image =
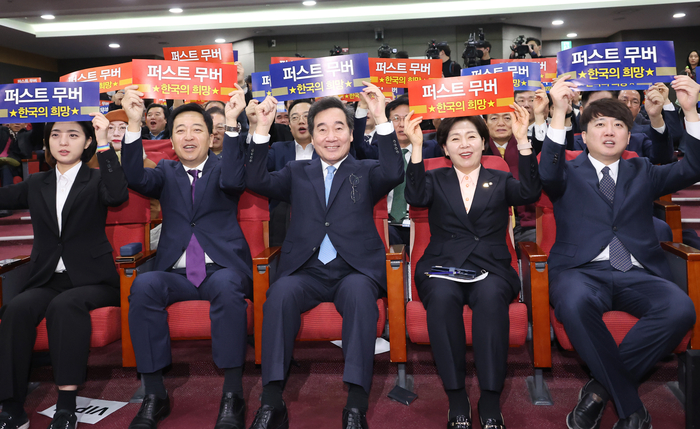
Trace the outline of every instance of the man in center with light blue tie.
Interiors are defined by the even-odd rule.
[[[358,160],[349,154],[353,131],[353,115],[337,97],[327,97],[314,103],[308,113],[308,123],[318,159],[290,162],[281,170],[269,173],[266,167],[270,125],[274,120],[276,100],[270,96],[256,108],[257,126],[246,162],[247,186],[254,192],[291,204],[291,223],[281,250],[281,256],[277,270],[278,274],[267,293],[264,311],[262,342],[262,404],[251,427],[255,429],[284,429],[289,427],[287,410],[282,393],[301,319],[301,314],[322,302],[332,302],[343,317],[342,340],[345,365],[343,380],[349,387],[348,399],[342,414],[342,428],[349,429],[367,428],[366,414],[373,371],[374,348],[378,315],[377,299],[386,292],[385,248],[373,222],[373,206],[392,189],[403,181],[404,173],[401,152],[392,124],[386,119],[384,96],[375,85],[367,85],[362,95],[377,120],[379,160]]]
[[[238,150],[240,126],[236,120],[245,107],[244,93],[238,87],[225,107],[226,129],[221,160],[209,149],[213,128],[211,116],[199,105],[192,103],[177,107],[171,114],[172,142],[179,161],[163,160],[153,169],[143,169],[141,138],[138,132],[143,110],[142,94],[133,87],[128,87],[122,103],[129,119],[128,129],[122,147],[123,168],[130,188],[146,196],[160,200],[163,216],[162,230],[154,270],[137,276],[130,291],[129,324],[138,371],[142,376],[146,395],[140,409],[130,425],[129,429],[155,429],[158,423],[170,413],[170,401],[163,382],[162,370],[172,362],[166,307],[176,302],[191,300],[206,300],[210,302],[210,311],[213,361],[225,373],[221,403],[215,429],[244,429],[246,408],[243,397],[242,373],[247,347],[246,297],[252,297],[252,262],[249,247],[236,219],[239,199],[245,188],[245,174],[242,151]],[[197,427],[211,427],[203,417]]]

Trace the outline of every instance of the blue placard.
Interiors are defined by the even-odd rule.
[[[505,63],[465,68],[461,69],[461,75],[466,76],[487,74],[509,72],[513,72],[513,82],[515,91],[535,91],[541,88],[541,77],[540,64],[533,62],[517,62],[512,63]]]
[[[270,72],[272,88],[272,95],[281,101],[305,98],[311,98],[332,95],[351,94],[360,92],[364,87],[361,81],[370,81],[368,54],[358,54],[316,58],[270,65]]]
[[[270,73],[267,71],[263,72],[256,72],[251,74],[252,92],[253,98],[259,101],[263,101],[265,97],[272,94],[271,90],[272,88],[270,81]]]
[[[99,111],[99,82],[43,82],[41,83],[12,84],[0,85],[0,123],[27,122],[55,122],[78,121],[89,121],[93,119],[88,113]]]
[[[570,81],[578,84],[580,90],[588,91],[630,89],[647,89],[651,85],[658,82],[670,82],[676,74],[676,68],[673,41],[635,41],[597,44],[581,46],[558,53],[558,74],[571,76]]]

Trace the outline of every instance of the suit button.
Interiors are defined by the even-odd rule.
[[[193,222],[189,225],[191,225],[191,227],[195,227],[196,224]]]
[[[327,227],[331,226],[330,225],[330,223],[329,222],[325,222],[324,226],[325,225]]]
[[[476,241],[479,241],[479,237],[474,237],[475,242]]]
[[[456,234],[452,234],[451,237],[452,238],[456,238]]]
[[[615,226],[614,225],[612,229],[614,230],[612,231],[617,231],[617,227]]]

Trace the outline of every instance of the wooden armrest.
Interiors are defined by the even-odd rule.
[[[254,316],[255,364],[261,364],[262,331],[263,313],[263,305],[266,300],[266,294],[270,284],[270,276],[271,272],[270,265],[274,260],[280,256],[281,251],[281,247],[270,247],[265,249],[258,255],[253,258],[253,294]]]
[[[532,325],[532,339],[533,361],[535,368],[548,368],[552,367],[551,352],[550,321],[550,309],[548,283],[547,255],[537,244],[530,242],[519,242],[521,251],[523,282],[523,299],[528,309],[528,318]]]
[[[654,216],[666,222],[672,230],[673,236],[673,241],[677,243],[682,243],[682,235],[681,212],[680,206],[668,200],[661,199],[654,201],[653,210]]]
[[[139,267],[151,259],[155,257],[157,250],[146,250],[142,252],[143,254],[141,257],[132,262],[127,262],[117,263],[118,269],[134,269]]]
[[[674,256],[679,258],[685,261],[685,272],[683,277],[688,294],[695,306],[697,320],[693,328],[693,333],[690,348],[696,350],[700,349],[700,250],[681,243],[662,242],[661,245],[663,250]]]
[[[405,245],[403,244],[399,244],[397,245],[390,245],[389,250],[386,254],[387,260],[405,260],[406,256]]]
[[[682,258],[688,261],[700,261],[700,250],[694,248],[685,244],[676,242],[661,242],[662,249]]]
[[[405,308],[406,302],[405,267],[406,257],[405,244],[389,246],[389,250],[386,254],[387,286],[388,317],[390,349],[390,361],[396,363],[404,363],[407,361],[406,338],[406,323]]]
[[[259,255],[253,257],[253,266],[262,265],[266,265],[272,262],[276,258],[280,256],[281,252],[281,247],[268,247],[262,251]]]

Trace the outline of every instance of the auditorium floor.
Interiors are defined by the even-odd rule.
[[[341,428],[341,413],[346,397],[342,381],[342,351],[329,343],[298,342],[294,356],[300,366],[293,366],[284,396],[289,409],[291,428]],[[377,356],[368,416],[370,427],[377,429],[404,428],[442,428],[446,427],[447,399],[436,371],[429,346],[409,344],[407,371],[414,376],[417,398],[409,407],[386,398],[395,381],[397,367],[388,361],[388,353]],[[587,378],[585,370],[576,354],[561,351],[555,347],[553,351],[554,369],[545,375],[555,406],[531,406],[524,378],[533,373],[527,348],[511,348],[509,358],[509,373],[501,401],[505,421],[509,429],[552,429],[565,427],[565,417],[575,404],[579,390]],[[218,410],[223,375],[211,362],[210,341],[173,341],[173,366],[166,375],[166,386],[173,400],[173,413],[158,426],[162,429],[213,428]],[[88,381],[79,392],[79,396],[127,402],[138,385],[135,368],[121,368],[121,344],[117,342],[103,348],[92,351],[88,373]],[[654,427],[673,429],[684,427],[684,411],[665,383],[676,380],[677,363],[672,356],[666,361],[658,364],[640,388],[641,397],[652,416]],[[50,367],[39,367],[32,372],[32,381],[41,381],[40,386],[28,396],[27,407],[33,428],[46,428],[51,420],[37,412],[53,405],[57,397]],[[261,371],[253,363],[253,349],[249,347],[244,379],[244,392],[248,406],[247,425],[251,423],[261,395]],[[84,428],[126,428],[138,409],[138,404],[129,404],[95,425],[79,425]],[[470,350],[467,355],[468,369],[467,383],[475,420],[474,428],[480,428],[476,411],[479,390]],[[600,428],[609,429],[617,419],[614,409],[609,404]]]

